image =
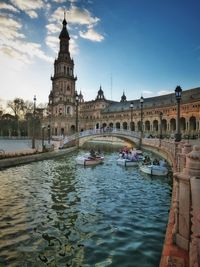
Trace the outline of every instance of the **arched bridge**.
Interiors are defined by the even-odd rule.
[[[176,169],[176,158],[178,150],[178,143],[171,139],[148,138],[141,138],[141,132],[137,132],[128,130],[112,128],[113,129],[92,129],[73,134],[73,135],[65,137],[62,141],[63,146],[64,145],[70,145],[70,143],[75,143],[80,147],[86,142],[90,140],[94,139],[98,137],[115,137],[132,142],[133,143],[137,146],[143,145],[142,146],[142,148],[153,151],[166,159],[171,163],[172,167]]]
[[[108,137],[110,136],[119,138],[125,140],[127,140],[137,145],[139,145],[141,137],[141,133],[128,130],[112,128],[113,129],[92,129],[80,132],[81,133],[77,133],[71,136],[65,137],[63,141],[63,144],[66,144],[70,142],[78,139],[79,145],[80,147],[86,142],[90,140],[94,139],[98,137]]]

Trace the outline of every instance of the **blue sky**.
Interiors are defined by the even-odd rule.
[[[62,27],[62,22],[65,10],[68,23],[68,30],[71,38],[70,51],[75,63],[75,73],[78,78],[76,85],[77,91],[81,90],[85,100],[94,100],[101,84],[106,98],[119,101],[124,91],[128,100],[140,98],[140,96],[149,97],[172,92],[178,84],[185,90],[200,86],[200,0],[122,0],[37,0],[8,0],[0,2],[0,59],[1,86],[0,97],[1,101],[14,99],[16,97],[20,97],[26,100],[32,100],[35,94],[37,98],[37,103],[44,103],[48,101],[48,96],[51,89],[50,77],[53,73],[53,63],[58,51],[58,37]]]

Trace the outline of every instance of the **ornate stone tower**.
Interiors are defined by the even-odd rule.
[[[54,74],[51,78],[52,82],[52,89],[49,95],[49,112],[51,115],[52,122],[51,124],[52,130],[52,134],[58,135],[61,134],[67,134],[73,132],[75,128],[75,94],[76,96],[75,87],[75,83],[77,79],[74,75],[74,62],[70,55],[69,48],[69,42],[70,38],[68,33],[66,20],[64,15],[64,19],[62,23],[63,27],[59,36],[60,41],[60,45],[57,59],[55,59],[54,66]]]

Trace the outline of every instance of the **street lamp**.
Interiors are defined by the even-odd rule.
[[[42,152],[44,152],[44,147],[45,149],[44,142],[44,131],[46,127],[44,125],[42,128]]]
[[[143,131],[143,105],[144,99],[142,95],[140,99],[141,113],[141,122],[140,129],[141,133],[140,142],[140,149],[142,145]]]
[[[77,91],[75,95],[76,107],[76,130],[75,128],[76,132],[76,142],[77,148],[79,146],[78,133],[79,135],[78,131],[79,133],[78,128],[78,112],[79,98]]]
[[[33,113],[33,120],[32,135],[32,149],[35,149],[35,118],[36,104],[36,95],[34,95],[33,101],[34,99]]]
[[[177,114],[176,127],[176,131],[177,131],[175,135],[175,141],[177,142],[181,141],[180,123],[180,103],[182,91],[182,88],[179,86],[177,86],[175,90],[175,95],[177,103]]]
[[[48,144],[50,144],[51,136],[51,115],[52,109],[51,111],[52,103],[52,99],[50,99],[49,101],[49,105],[48,120]]]
[[[160,115],[160,139],[162,139],[162,123],[163,113],[161,111],[159,115]]]
[[[133,102],[130,103],[131,115],[131,122],[130,124],[131,128],[130,126],[132,132],[133,130]]]
[[[163,114],[161,111],[159,115],[160,115],[160,146],[161,146],[162,132],[162,120]]]

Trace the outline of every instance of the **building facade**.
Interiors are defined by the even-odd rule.
[[[120,102],[108,100],[105,97],[101,85],[95,100],[85,101],[81,92],[77,95],[76,86],[77,77],[74,77],[74,63],[69,51],[69,42],[70,38],[68,32],[66,19],[64,18],[63,23],[63,27],[59,36],[60,44],[58,56],[54,63],[54,74],[51,78],[52,82],[52,89],[49,95],[49,103],[48,108],[49,114],[46,121],[51,129],[51,135],[57,136],[62,135],[66,136],[75,133],[76,130],[81,131],[89,129],[112,128],[124,129],[136,131],[141,131],[141,123],[144,136],[160,136],[161,132],[163,137],[172,137],[176,132],[176,124],[177,105],[174,93],[166,95],[148,98],[144,99],[142,110],[140,100],[127,100],[124,91]],[[200,87],[183,91],[180,106],[180,127],[182,136],[196,138],[200,136]]]

